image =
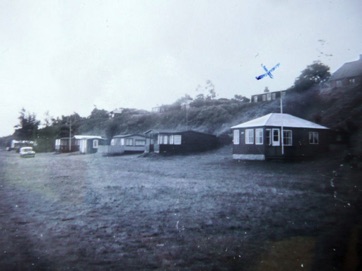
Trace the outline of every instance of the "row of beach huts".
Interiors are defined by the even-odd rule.
[[[337,141],[336,136],[331,130],[324,126],[318,124],[289,114],[277,113],[271,113],[263,116],[231,127],[233,148],[232,155],[234,159],[241,160],[263,160],[277,158],[289,159],[312,156],[328,150],[330,144]],[[71,138],[61,138],[56,140],[54,149],[58,152],[73,152],[77,151],[82,154],[91,153],[99,153],[105,156],[120,155],[128,153],[148,153],[169,154],[192,153],[210,150],[217,148],[220,142],[218,137],[214,135],[191,130],[183,131],[162,131],[150,130],[143,133],[122,135],[114,136],[110,141],[99,136],[83,135],[77,135]]]

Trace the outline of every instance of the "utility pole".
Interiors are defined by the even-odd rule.
[[[190,106],[190,101],[187,101],[181,104],[181,106],[185,108],[186,120],[185,119],[186,124],[186,128],[187,130],[189,129],[188,126],[189,128],[188,123],[188,110]]]
[[[283,106],[282,95],[281,95],[280,99],[280,103],[281,119],[281,150],[283,156],[284,154],[284,137],[283,122]]]
[[[69,115],[69,152],[71,152],[71,119]]]

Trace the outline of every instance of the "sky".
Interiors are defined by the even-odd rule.
[[[318,60],[329,66],[332,73],[346,62],[357,60],[362,52],[362,38],[360,34],[362,23],[360,12],[362,4],[359,0],[169,0],[0,0],[0,110],[0,136],[12,135],[22,107],[43,123],[47,113],[51,117],[67,116],[75,112],[86,118],[94,108],[111,111],[117,108],[133,108],[149,110],[160,105],[172,103],[186,94],[194,97],[206,90],[206,81],[210,80],[214,86],[217,98],[232,98],[236,94],[248,97],[263,92],[266,86],[271,91],[288,89],[307,66]],[[264,72],[262,64],[271,69],[277,62],[281,64],[273,73],[274,79],[267,77],[260,80],[254,78]]]

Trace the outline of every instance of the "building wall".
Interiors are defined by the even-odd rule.
[[[217,145],[217,140],[216,136],[207,134],[199,133],[191,131],[176,133],[159,133],[157,139],[154,143],[154,148],[155,152],[164,153],[187,153],[204,151],[214,149]],[[165,136],[168,138],[164,140]],[[180,136],[180,140],[178,139]]]
[[[69,138],[59,138],[61,139],[56,139],[55,144],[55,150],[58,152],[64,153],[67,152],[74,152],[79,151],[79,141],[74,138],[71,139],[71,148],[69,151]]]
[[[258,127],[252,128],[233,129],[234,136],[233,145],[233,156],[235,159],[239,159],[240,155],[249,155],[252,159],[256,154],[256,157],[264,156],[264,158],[279,158],[284,157],[288,158],[308,156],[312,156],[324,151],[328,150],[328,146],[330,141],[328,130],[320,129],[291,128],[283,127],[284,134],[285,136],[283,149],[281,143],[281,127]],[[257,142],[256,129],[262,129],[262,142]],[[249,137],[250,130],[254,130],[253,143],[254,144],[246,144],[248,140],[248,136],[251,143],[250,135]],[[239,135],[239,140],[237,140],[237,132]],[[274,136],[274,132],[279,135],[274,137]],[[273,140],[273,138],[278,138],[278,140]]]
[[[328,84],[328,88],[334,88],[351,86],[355,86],[362,83],[362,76],[357,77],[343,78],[336,80],[332,80],[327,83]]]
[[[100,144],[101,139],[95,138],[91,138],[93,139],[87,138],[89,139],[80,139],[79,142],[79,149],[80,153],[86,154],[95,153],[98,151],[98,147],[101,143]]]
[[[145,136],[137,135],[133,135],[129,136],[116,136],[112,139],[111,144],[107,149],[108,154],[122,154],[128,152],[144,152],[145,150],[146,142],[146,138]]]
[[[286,92],[284,91],[279,91],[275,92],[270,92],[254,95],[251,96],[251,102],[261,102],[272,101],[278,99],[282,96],[284,96]]]

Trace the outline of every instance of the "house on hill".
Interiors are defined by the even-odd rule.
[[[329,89],[342,87],[353,86],[360,84],[362,81],[362,55],[359,56],[361,57],[357,60],[352,62],[348,62],[344,64],[338,69],[334,72],[327,82],[325,87],[323,88],[325,89]]]
[[[272,101],[278,99],[282,97],[286,94],[286,90],[280,91],[269,92],[268,88],[267,87],[264,91],[264,93],[260,94],[252,95],[250,100],[252,103],[263,102]]]
[[[263,160],[277,158],[288,159],[312,156],[328,149],[329,139],[329,129],[323,126],[288,114],[276,113],[272,113],[231,127],[233,134],[233,159],[242,160]]]
[[[218,141],[216,136],[209,134],[195,131],[191,130],[183,131],[157,131],[151,130],[146,132],[148,136],[146,150],[146,152],[164,153],[171,154],[188,153],[205,151],[213,149],[217,146]]]

